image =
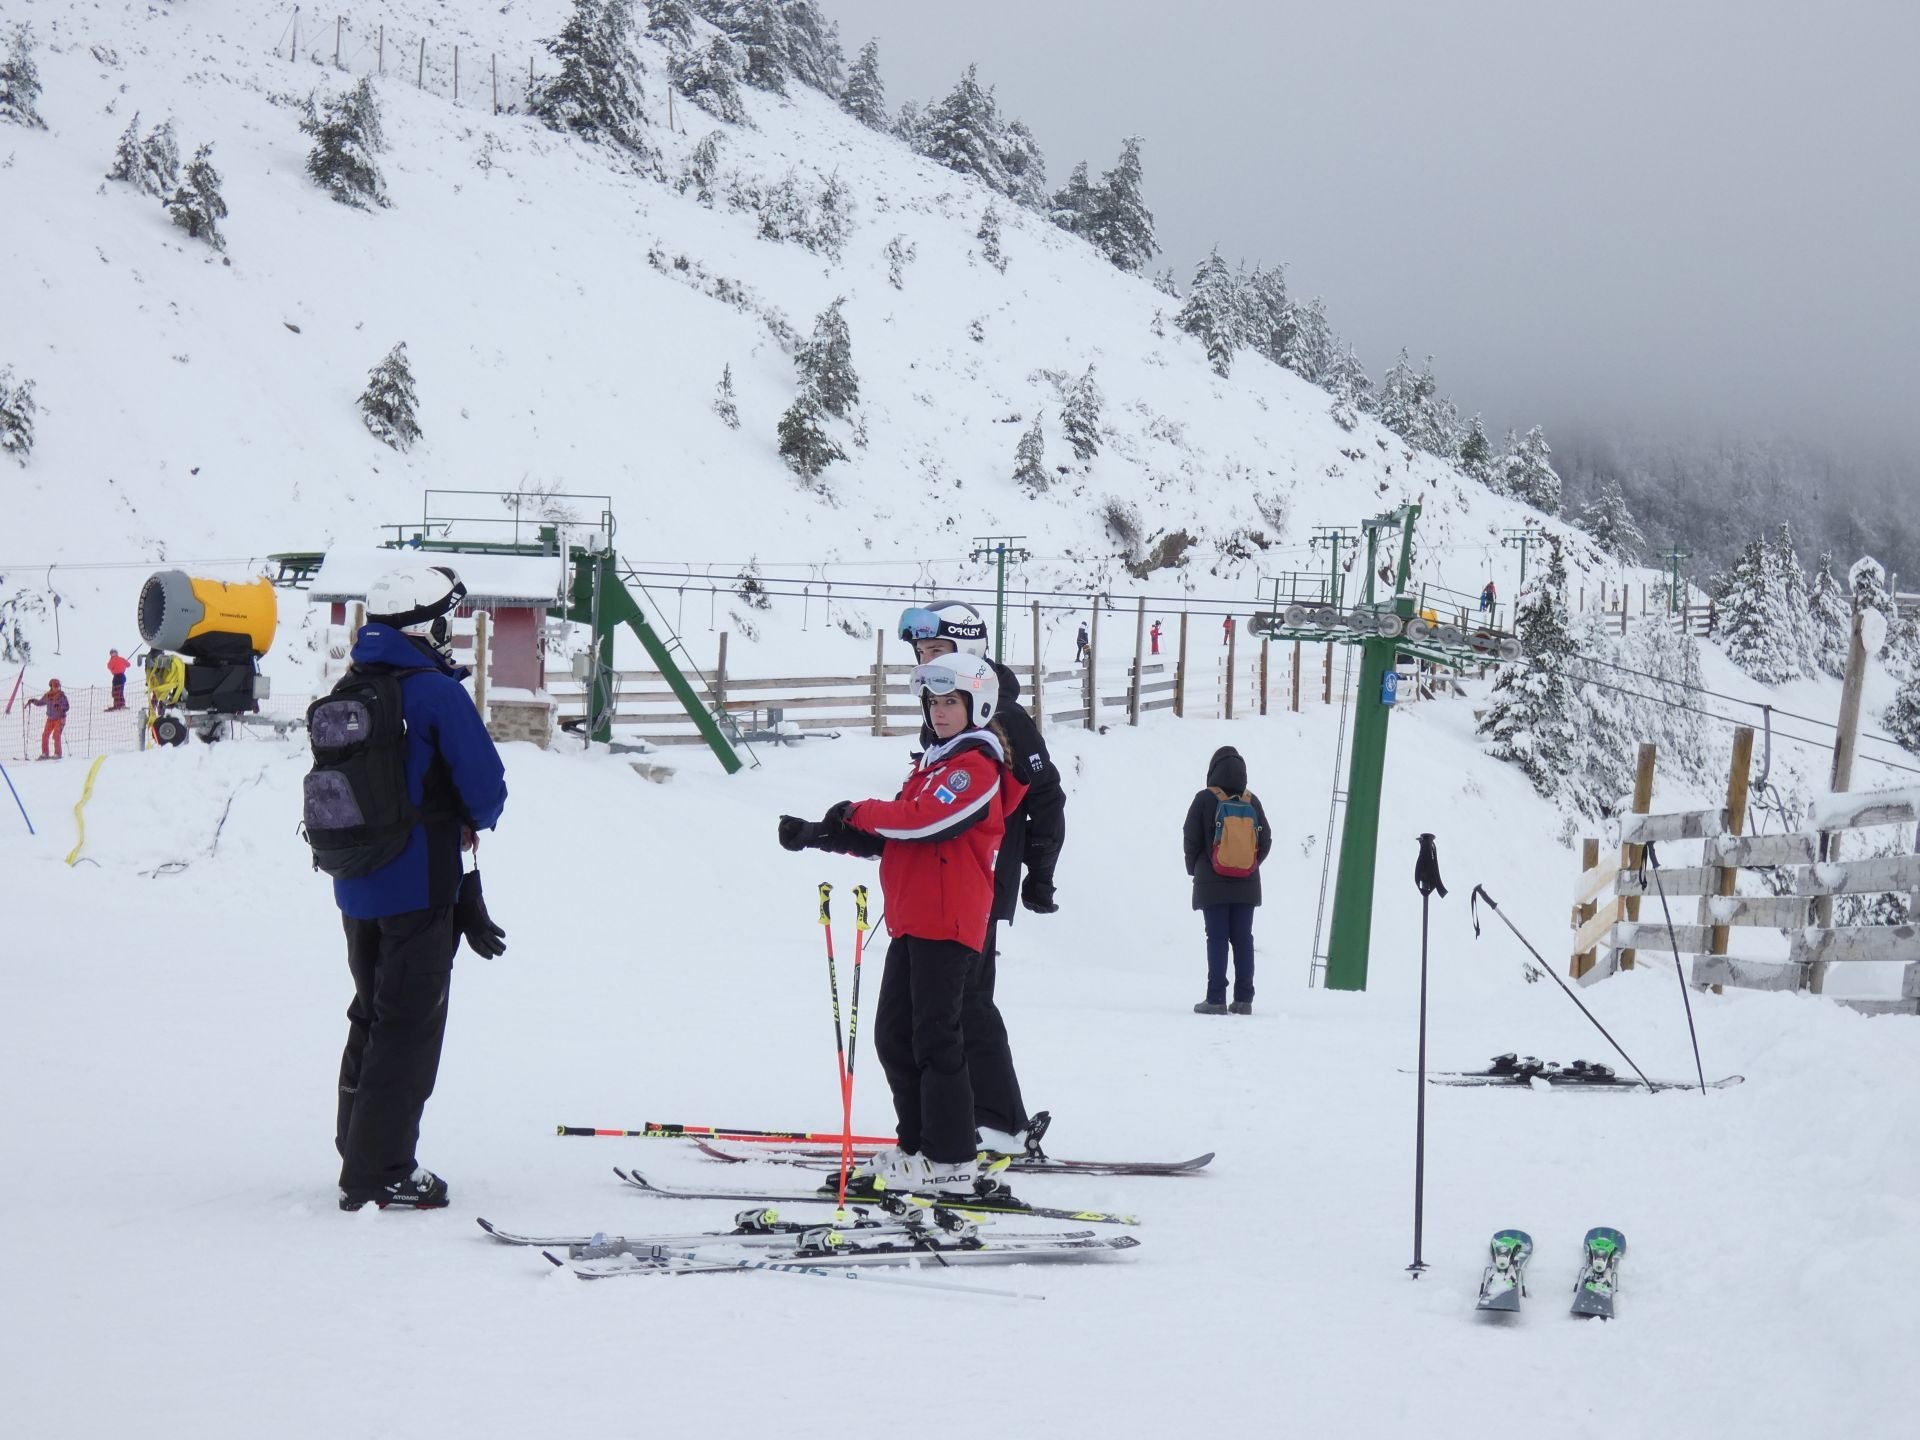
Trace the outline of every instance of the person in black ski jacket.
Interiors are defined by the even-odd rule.
[[[994,902],[985,944],[965,993],[962,1019],[981,1145],[990,1154],[1021,1154],[1026,1150],[1029,1120],[1012,1057],[1005,1022],[994,1000],[999,925],[1012,922],[1020,905],[1039,914],[1056,913],[1054,874],[1065,835],[1064,791],[1036,724],[1019,704],[1020,684],[1013,672],[988,656],[987,627],[975,607],[964,602],[946,601],[904,612],[898,630],[922,664],[940,654],[959,652],[975,655],[991,664],[1000,685],[998,718],[1008,741],[1007,763],[1014,778],[1027,788],[1022,802],[1009,813],[996,867]],[[923,728],[921,743],[930,746],[936,738]]]
[[[1262,900],[1259,867],[1271,850],[1272,834],[1259,798],[1248,791],[1246,762],[1232,746],[1217,749],[1209,763],[1206,787],[1194,796],[1185,820],[1183,839],[1186,871],[1193,878],[1192,907],[1204,914],[1208,969],[1206,999],[1193,1007],[1196,1014],[1251,1014],[1254,991],[1253,911]],[[1215,864],[1216,819],[1222,799],[1244,797],[1253,809],[1257,830],[1254,863],[1250,874],[1222,875]],[[1229,949],[1233,960],[1234,998],[1229,1006],[1226,995]]]

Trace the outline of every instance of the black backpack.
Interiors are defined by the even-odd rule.
[[[338,879],[362,878],[397,858],[424,815],[410,800],[406,774],[408,740],[401,684],[403,677],[427,669],[354,668],[307,709],[307,724],[314,762],[304,781],[303,826],[316,869]]]

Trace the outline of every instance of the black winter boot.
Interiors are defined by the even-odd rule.
[[[407,1179],[371,1192],[351,1193],[342,1188],[339,1195],[339,1206],[342,1211],[358,1211],[369,1202],[383,1210],[387,1208],[424,1209],[445,1208],[449,1202],[449,1190],[445,1181],[429,1170],[417,1167]]]

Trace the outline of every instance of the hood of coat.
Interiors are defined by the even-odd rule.
[[[425,640],[417,640],[383,623],[369,622],[360,631],[352,648],[351,659],[355,665],[382,665],[397,668],[433,668],[456,679],[464,680],[470,673],[465,667],[448,664]]]
[[[1215,752],[1209,763],[1207,774],[1207,784],[1211,787],[1218,787],[1231,795],[1243,792],[1247,786],[1247,769],[1245,761],[1236,749],[1230,746],[1224,746]]]

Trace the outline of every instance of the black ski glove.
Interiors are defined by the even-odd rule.
[[[1060,907],[1054,901],[1055,888],[1050,878],[1029,872],[1021,886],[1021,899],[1026,908],[1037,913],[1047,914],[1056,913]]]
[[[462,875],[454,909],[456,924],[461,934],[476,954],[487,959],[496,958],[505,953],[505,931],[494,923],[486,910],[480,873],[477,869]]]
[[[780,845],[789,852],[797,852],[817,845],[823,833],[823,826],[789,815],[782,815],[778,822],[777,832]]]

